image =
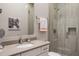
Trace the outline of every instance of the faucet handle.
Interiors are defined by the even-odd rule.
[[[31,43],[31,41],[32,40],[28,39],[28,42]]]
[[[32,40],[28,39],[28,43],[29,42]]]

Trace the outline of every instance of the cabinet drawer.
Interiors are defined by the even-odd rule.
[[[42,53],[50,51],[49,50],[49,45],[45,45],[47,46],[43,46],[42,49]]]
[[[13,56],[20,56],[22,54],[13,54],[15,55],[10,55]]]
[[[37,48],[23,53],[21,53],[21,56],[35,56],[40,54],[41,52],[41,48]]]
[[[46,52],[39,55],[40,56],[48,56],[48,53]]]

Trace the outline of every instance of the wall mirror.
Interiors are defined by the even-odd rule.
[[[35,15],[34,8],[34,3],[0,3],[0,10],[1,8],[0,12],[2,10],[1,14],[0,15],[0,30],[2,27],[5,31],[5,35],[6,37],[9,36],[14,36],[18,35],[16,36],[23,35],[33,35],[34,33],[34,16],[35,18],[34,13]]]

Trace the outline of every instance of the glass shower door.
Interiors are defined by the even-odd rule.
[[[68,4],[62,3],[64,4],[60,3],[62,4],[58,4],[58,10],[59,8],[58,13],[58,48],[57,46],[58,50],[56,51],[64,55],[78,55],[77,51],[78,53],[77,49],[78,51],[77,47],[78,45],[76,44],[78,44],[77,40],[78,42],[77,34],[78,36],[77,32],[78,28],[78,22],[77,24],[78,20],[77,22],[78,16],[77,18],[77,13],[76,13],[78,9],[78,4]]]

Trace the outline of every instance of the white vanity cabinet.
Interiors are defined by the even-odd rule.
[[[36,49],[32,49],[32,50],[21,53],[21,56],[36,56],[40,54],[41,52],[41,48],[34,48]]]
[[[47,56],[49,51],[49,46],[50,42],[48,41],[37,40],[33,40],[32,42],[31,40],[31,44],[33,44],[33,46],[29,45],[27,45],[28,43],[27,42],[22,45],[17,43],[17,44],[8,45],[7,44],[1,52],[0,51],[0,56]],[[19,48],[18,49],[18,47],[19,47]]]
[[[49,45],[47,45],[33,49],[30,50],[25,52],[21,53],[21,56],[47,56],[48,54],[49,49]]]
[[[41,49],[41,54],[38,56],[48,56],[49,49],[49,45],[46,45],[41,47],[42,51]]]

